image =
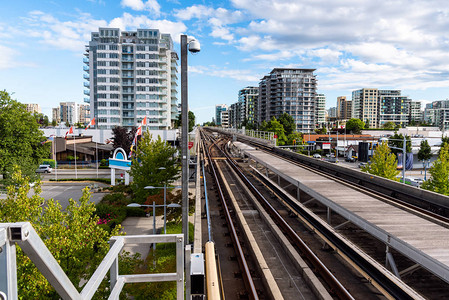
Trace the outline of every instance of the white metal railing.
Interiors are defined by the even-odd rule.
[[[261,131],[253,130],[240,129],[232,128],[221,128],[218,130],[222,130],[226,132],[238,134],[246,135],[250,137],[258,138],[267,140],[271,142],[275,147],[276,145],[276,139],[274,138],[275,134],[274,132]]]
[[[57,262],[29,222],[21,222],[19,223],[0,223],[0,299],[18,299],[17,282],[16,244],[20,246],[23,251],[31,260],[63,299],[73,299],[78,300],[91,299],[94,295],[108,271],[110,272],[110,287],[111,293],[108,299],[118,299],[121,291],[125,283],[176,281],[177,285],[177,300],[184,299],[184,243],[182,234],[155,235],[112,236],[109,251],[81,292],[80,294]],[[158,243],[169,243],[176,242],[176,273],[164,273],[123,275],[119,275],[118,256],[125,244]]]

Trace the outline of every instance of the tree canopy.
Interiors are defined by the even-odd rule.
[[[362,168],[362,170],[371,174],[383,177],[389,179],[397,181],[398,179],[395,177],[400,173],[397,169],[397,162],[396,157],[391,151],[386,142],[382,142],[384,143],[379,144],[375,150],[374,154],[371,158],[371,163]]]
[[[402,149],[403,145],[403,141],[404,137],[402,134],[398,134],[397,131],[393,136],[389,137],[388,144],[395,147],[400,148]],[[406,152],[409,153],[412,151],[411,140],[410,136],[405,135],[406,141]],[[396,156],[398,153],[402,153],[402,150],[395,149],[391,149],[391,153],[392,151]]]
[[[90,200],[90,193],[88,189],[84,189],[82,197],[77,201],[70,199],[68,207],[64,211],[58,201],[52,200],[46,201],[39,195],[41,191],[39,182],[33,187],[34,195],[29,197],[30,189],[29,178],[23,175],[16,165],[11,177],[14,184],[7,187],[7,198],[0,202],[0,222],[30,222],[49,250],[58,262],[75,287],[80,291],[82,285],[93,273],[109,249],[108,241],[111,236],[119,234],[120,226],[117,227],[110,233],[97,225],[99,218],[94,214],[95,206]],[[17,274],[19,299],[59,299],[55,291],[50,285],[47,280],[37,269],[28,257],[17,246]],[[106,280],[102,287],[106,288]],[[42,207],[45,202],[45,209]]]
[[[365,123],[361,120],[356,118],[352,118],[346,122],[346,127],[347,131],[352,132],[355,134],[357,134],[361,133],[361,130],[365,128]]]
[[[266,124],[263,130],[273,132],[277,135],[277,145],[280,146],[284,145],[287,141],[287,137],[283,126],[275,117],[272,117],[270,121],[267,123],[265,123]],[[263,124],[262,122],[262,126],[264,126],[264,122]]]
[[[12,172],[14,165],[17,165],[23,174],[29,176],[33,181],[36,177],[35,170],[43,158],[49,158],[51,145],[50,143],[43,144],[46,138],[41,130],[39,130],[39,125],[36,121],[36,119],[31,113],[27,112],[25,106],[17,101],[12,99],[6,91],[0,91],[0,171],[4,179],[8,179]]]
[[[296,124],[292,116],[286,113],[285,113],[281,115],[278,120],[283,126],[285,131],[285,135],[289,135],[296,131]]]
[[[162,187],[165,185],[169,185],[179,178],[179,163],[175,157],[177,150],[159,137],[157,140],[152,140],[151,136],[148,132],[144,132],[143,136],[139,143],[135,157],[133,157],[130,174],[133,178],[133,181],[131,185],[137,202],[142,203],[146,200],[149,195],[157,193],[157,190],[143,189],[147,186]]]
[[[422,161],[426,161],[430,159],[432,156],[431,152],[431,148],[427,140],[422,140],[420,144],[420,148],[418,154],[418,160]]]
[[[397,125],[393,122],[389,121],[389,122],[384,123],[382,126],[383,129],[392,130],[394,130],[396,126]]]
[[[113,149],[122,148],[124,149],[126,153],[129,153],[130,151],[131,146],[136,133],[137,129],[136,127],[132,127],[132,129],[128,131],[129,130],[124,127],[120,126],[115,126],[112,130],[113,138],[112,136],[113,144]]]
[[[439,157],[433,164],[429,171],[431,178],[423,182],[422,188],[442,194],[449,195],[449,144],[444,144],[440,150]]]
[[[189,110],[188,115],[188,122],[189,130],[187,131],[191,132],[192,131],[194,126],[195,126],[195,116],[193,112]],[[178,116],[177,118],[174,122],[174,128],[178,128],[181,127],[182,123],[182,114],[178,114]],[[216,126],[214,125],[208,125],[211,126]]]

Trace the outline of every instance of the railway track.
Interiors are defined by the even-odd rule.
[[[324,279],[326,285],[334,296],[340,299],[355,299],[326,267],[316,256],[305,244],[299,237],[297,234],[278,212],[271,206],[271,212],[275,218],[275,222],[288,234],[290,239],[294,245],[300,249],[299,251],[302,255],[307,257],[307,260],[315,270],[317,270],[320,278]],[[239,173],[240,180],[244,182],[259,201],[270,210],[270,201],[266,200],[264,195],[258,191],[258,190],[245,176],[241,171],[229,157],[226,157],[227,162],[232,166],[234,172]],[[358,295],[358,298],[375,299],[379,299],[379,295],[376,295],[377,292],[369,291],[370,296],[366,297],[366,295],[362,296]],[[217,161],[224,162],[222,158],[214,160]],[[363,285],[363,282],[359,282],[360,285]],[[407,299],[405,296],[401,299]],[[210,158],[211,162],[214,159]]]
[[[447,288],[447,284],[437,277],[424,269],[417,268],[416,264],[405,257],[401,257],[398,252],[390,250],[396,256],[397,262],[403,269],[400,275],[407,276],[405,282],[430,299],[439,298]],[[344,219],[335,214],[333,218],[337,224],[341,224],[344,226],[337,226],[339,232],[344,234],[348,239],[359,245],[364,251],[368,253],[382,265],[385,261],[385,245],[361,230],[356,226],[348,222]],[[404,205],[395,201],[394,205],[420,216],[424,215],[433,222],[447,227],[447,219],[433,214],[421,209],[414,211],[415,207],[408,205]],[[326,208],[320,205],[314,201],[314,209],[315,213],[325,220],[326,218]],[[382,198],[382,201],[392,204],[393,199],[390,197],[385,197],[381,194],[368,191],[368,193],[378,199]],[[290,187],[291,194],[295,199],[297,191],[294,187]],[[386,281],[382,279],[375,280],[381,283]],[[349,181],[343,181],[344,184],[351,185]],[[288,182],[284,182],[283,185],[288,187]],[[329,177],[329,174],[320,174]],[[296,209],[292,206],[290,206],[292,210]],[[392,288],[396,285],[393,283]],[[313,170],[315,173],[319,171]],[[362,189],[358,187],[359,191]]]
[[[408,207],[412,210],[427,215],[434,220],[440,220],[443,226],[448,226],[449,222],[449,201],[446,196],[412,187],[399,183],[380,178],[373,179],[373,177],[368,174],[342,167],[337,165],[319,161],[293,152],[278,148],[272,146],[252,138],[238,135],[237,139],[243,142],[251,145],[263,151],[267,151],[272,155],[276,155],[288,160],[294,162],[302,167],[310,169],[343,182],[343,181],[352,186],[358,186],[359,188],[388,200],[392,203],[396,203],[404,207]],[[220,133],[230,136],[230,134],[221,132]]]

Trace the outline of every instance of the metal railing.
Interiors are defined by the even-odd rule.
[[[0,299],[18,299],[17,280],[16,243],[36,266],[53,287],[62,299],[73,299],[78,300],[91,299],[94,295],[109,270],[110,274],[110,287],[111,293],[108,299],[118,299],[121,291],[125,283],[176,281],[177,285],[177,300],[184,299],[184,243],[182,234],[154,235],[116,236],[111,238],[109,251],[80,293],[71,282],[29,222],[22,222],[18,223],[0,223]],[[164,273],[119,275],[118,256],[126,244],[172,243],[176,243],[176,273]]]

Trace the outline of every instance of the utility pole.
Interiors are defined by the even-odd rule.
[[[182,151],[181,155],[182,165],[182,178],[181,176],[182,184],[182,230],[184,237],[185,245],[189,244],[189,233],[188,210],[189,204],[188,191],[189,169],[187,153],[188,149],[188,80],[187,75],[188,71],[187,56],[187,35],[181,35],[181,44],[180,42],[181,50],[181,123],[182,130],[181,137],[181,147]]]

